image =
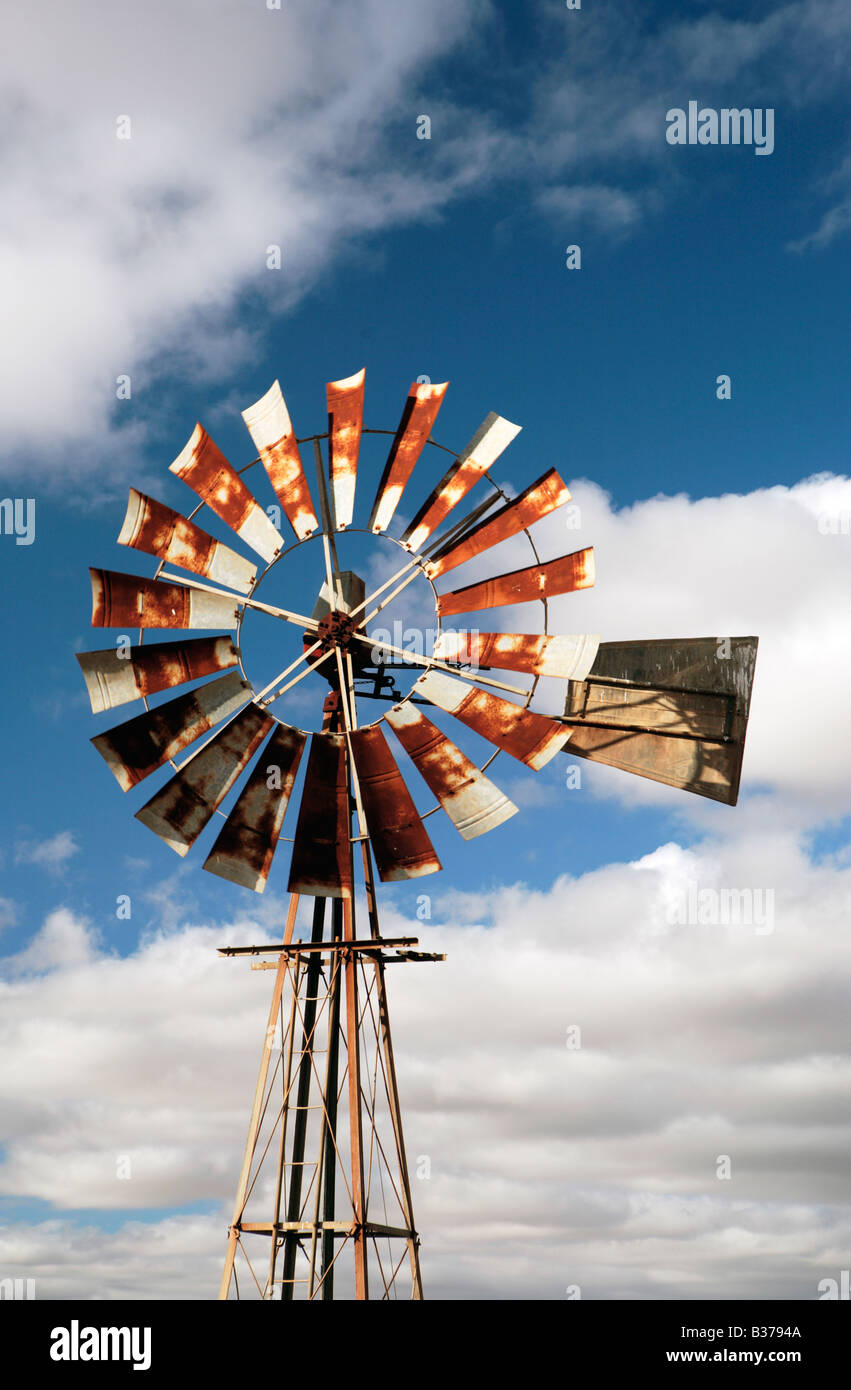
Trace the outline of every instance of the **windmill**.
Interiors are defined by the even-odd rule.
[[[448,385],[414,382],[395,432],[363,427],[364,372],[327,385],[328,426],[319,434],[297,438],[278,382],[243,415],[258,455],[237,471],[200,424],[170,468],[199,499],[187,516],[132,488],[118,542],[157,559],[153,577],[92,568],[93,627],[139,629],[138,645],[122,633],[115,646],[78,655],[95,715],[140,699],[145,709],[91,739],[125,792],[170,762],[173,772],[135,815],[181,857],[213,821],[218,829],[202,868],[262,894],[280,839],[291,840],[286,921],[279,943],[220,948],[276,974],[220,1288],[221,1298],[423,1297],[419,1254],[387,1002],[387,966],[441,961],[414,938],[382,936],[375,882],[412,881],[442,868],[425,820],[441,810],[465,841],[497,828],[518,810],[486,773],[501,752],[537,771],[563,750],[734,805],[737,796],[756,651],[755,637],[606,643],[596,635],[550,633],[548,600],[595,583],[591,547],[543,561],[530,528],[569,502],[570,493],[554,467],[511,498],[488,475],[520,427],[491,412],[459,455],[430,437]],[[368,625],[416,579],[431,586],[436,640],[427,654],[369,635]],[[261,614],[298,631],[302,650],[259,691],[246,676],[241,636],[246,613]],[[311,614],[263,602],[256,591],[275,566],[311,540],[322,545]],[[337,548],[343,531],[384,540],[401,552],[391,574],[368,593],[362,573],[341,567]],[[449,466],[400,536],[389,532],[416,465],[426,448],[450,454]],[[544,631],[517,633],[474,629],[446,630],[445,619],[540,602]],[[393,437],[365,527],[353,527],[363,436]],[[271,712],[271,706],[311,677],[327,686],[320,728],[309,732]],[[451,587],[460,566],[486,564],[494,547],[526,537],[531,562],[502,574]],[[547,715],[530,707],[542,677],[564,682],[565,711]],[[280,506],[264,509],[242,476],[260,463]],[[193,520],[205,507],[262,566]],[[421,813],[398,762],[400,757],[436,805]],[[314,450],[318,515],[301,453],[307,444]],[[491,488],[479,505],[455,511],[480,481]],[[492,751],[480,763],[461,746],[466,735]],[[169,629],[206,634],[152,642],[145,637]],[[269,513],[284,516],[296,539],[288,544]],[[407,693],[395,685],[401,670],[417,675]]]

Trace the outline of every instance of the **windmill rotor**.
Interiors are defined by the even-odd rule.
[[[457,509],[518,433],[520,428],[491,411],[398,538],[386,534],[429,437],[448,386],[412,385],[364,528],[353,527],[363,415],[364,371],[327,385],[328,431],[299,441],[278,383],[242,414],[294,540],[288,544],[250,489],[243,468],[236,470],[200,423],[170,468],[200,499],[188,517],[132,487],[118,541],[159,561],[151,579],[114,570],[91,570],[94,627],[121,628],[139,624],[139,644],[118,655],[107,650],[79,655],[94,712],[140,697],[146,710],[92,740],[126,791],[169,761],[175,775],[136,815],[174,851],[184,856],[246,771],[246,791],[227,818],[227,845],[209,854],[203,868],[262,893],[287,813],[296,818],[290,891],[306,883],[330,895],[350,891],[340,874],[330,819],[318,837],[314,820],[291,807],[292,779],[263,789],[260,767],[268,760],[273,729],[283,729],[291,747],[302,737],[318,750],[307,759],[302,803],[317,796],[346,801],[350,777],[368,787],[365,822],[382,880],[418,877],[441,867],[396,761],[393,738],[409,728],[397,713],[406,702],[445,711],[493,746],[488,765],[501,750],[538,769],[566,744],[571,733],[562,721],[527,710],[540,674],[583,680],[600,638],[497,633],[466,635],[443,631],[444,618],[534,599],[545,600],[593,584],[593,551],[589,548],[541,563],[528,527],[569,501],[569,491],[553,468],[513,500],[500,491],[459,519]],[[366,626],[418,576],[427,579],[434,597],[436,643],[427,657],[386,643],[378,661]],[[263,690],[256,691],[245,673],[240,632],[245,615],[255,610],[302,628],[303,654]],[[281,558],[310,539],[324,544],[325,569],[314,610],[305,616],[258,600],[257,588]],[[312,672],[339,694],[345,715],[337,732],[300,730],[269,707]],[[335,535],[359,530],[399,545],[407,563],[369,596],[361,576],[338,565]],[[476,584],[438,592],[435,582],[468,559],[525,532],[536,563]],[[468,767],[469,795],[502,796],[448,735],[441,736],[442,759]],[[206,505],[254,555],[254,561],[215,538],[193,518]],[[372,698],[394,702],[374,735],[358,728],[356,705]],[[327,739],[338,739],[343,770],[330,781],[319,779],[320,746]],[[298,868],[307,851],[299,839],[309,834],[328,851],[327,874]],[[145,645],[145,637],[160,629],[232,633]],[[253,826],[251,862],[240,868],[235,857],[234,826]],[[300,450],[309,441],[316,451],[319,504],[315,507]],[[215,673],[216,678],[150,708],[147,697]],[[493,814],[465,817],[465,837],[501,823]],[[418,674],[408,694],[399,692],[393,671]],[[531,689],[501,677],[513,671],[532,678]],[[175,758],[205,736],[180,764]],[[327,475],[320,441],[328,441]]]

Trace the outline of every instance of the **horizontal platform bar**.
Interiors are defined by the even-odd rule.
[[[257,1234],[270,1236],[292,1232],[310,1234],[314,1231],[327,1231],[339,1237],[354,1236],[358,1228],[355,1222],[331,1221],[314,1222],[304,1221],[287,1221],[276,1223],[243,1223],[234,1225],[230,1229],[242,1234]],[[360,1228],[365,1236],[393,1237],[418,1240],[416,1231],[367,1222]]]
[[[380,938],[349,941],[343,940],[333,940],[318,942],[298,942],[287,944],[217,948],[219,954],[226,957],[245,955],[270,954],[297,954],[301,952],[351,949],[361,951],[376,951],[387,947],[414,946],[418,944],[418,937],[401,937],[399,938]]]

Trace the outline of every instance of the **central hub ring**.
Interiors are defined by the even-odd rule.
[[[352,642],[352,635],[357,624],[353,618],[346,613],[338,612],[332,612],[319,621],[316,637],[322,641],[322,651],[330,651],[336,648],[342,652],[347,652]]]

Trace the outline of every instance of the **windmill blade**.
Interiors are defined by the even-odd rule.
[[[352,868],[350,846],[350,820],[345,738],[342,734],[314,733],[312,737],[293,849],[288,886],[288,892],[314,896],[352,898]]]
[[[247,545],[269,562],[284,548],[284,540],[244,482],[199,423],[183,450],[170,466],[170,470],[183,480]]]
[[[390,523],[418,458],[429,437],[449,383],[436,385],[414,382],[411,386],[402,417],[387,459],[368,525],[374,533],[383,532]]]
[[[591,587],[595,580],[594,548],[586,548],[545,563],[518,570],[438,596],[437,611],[441,617],[546,598]]]
[[[357,470],[362,428],[364,396],[365,368],[351,377],[326,384],[329,437],[330,472],[334,516],[337,529],[343,529],[352,523]]]
[[[234,629],[238,624],[239,603],[237,599],[166,582],[118,572],[89,568],[92,591],[92,627],[122,627],[189,629]]]
[[[293,426],[277,379],[266,394],[242,413],[243,417],[274,490],[299,540],[303,540],[317,529],[318,525]]]
[[[128,720],[90,740],[104,758],[124,791],[128,790],[223,719],[233,714],[251,696],[251,686],[235,673],[230,673]]]
[[[128,508],[117,543],[140,550],[244,593],[248,593],[257,574],[257,567],[173,509],[131,488],[129,493]]]
[[[228,793],[275,721],[256,705],[250,704],[227,724],[202,748],[136,813],[136,817],[183,858]]]
[[[465,449],[445,474],[401,537],[409,550],[417,551],[438,527],[453,508],[464,498],[520,431],[521,427],[510,422],[494,412],[490,412]]]
[[[474,838],[494,828],[515,814],[518,808],[470,759],[409,700],[389,710],[385,717],[432,792],[465,840]]]
[[[446,662],[458,662],[476,668],[497,668],[550,677],[584,679],[593,664],[600,642],[600,635],[542,635],[481,632],[473,631],[441,632],[434,646],[434,656]]]
[[[231,638],[221,637],[130,646],[125,655],[114,648],[76,654],[85,680],[93,713],[100,713],[114,707],[234,666],[239,662],[237,650]]]
[[[735,637],[602,643],[587,680],[569,682],[564,724],[572,730],[569,752],[733,806],[737,801],[758,641],[757,637]]]
[[[462,681],[433,669],[428,671],[413,684],[412,691],[453,715],[470,728],[493,744],[525,764],[539,771],[570,739],[570,731],[560,723],[489,693],[471,687]]]
[[[376,725],[351,732],[351,745],[370,838],[380,878],[383,882],[410,879],[438,871],[442,868],[424,825],[380,727]]]
[[[426,564],[425,569],[429,578],[436,578],[497,544],[518,534],[534,523],[569,501],[571,495],[556,469],[550,469],[517,497],[457,539],[440,548]]]
[[[205,870],[259,893],[264,891],[307,736],[292,726],[280,723],[263,751],[247,783],[227,818],[203,866]]]

